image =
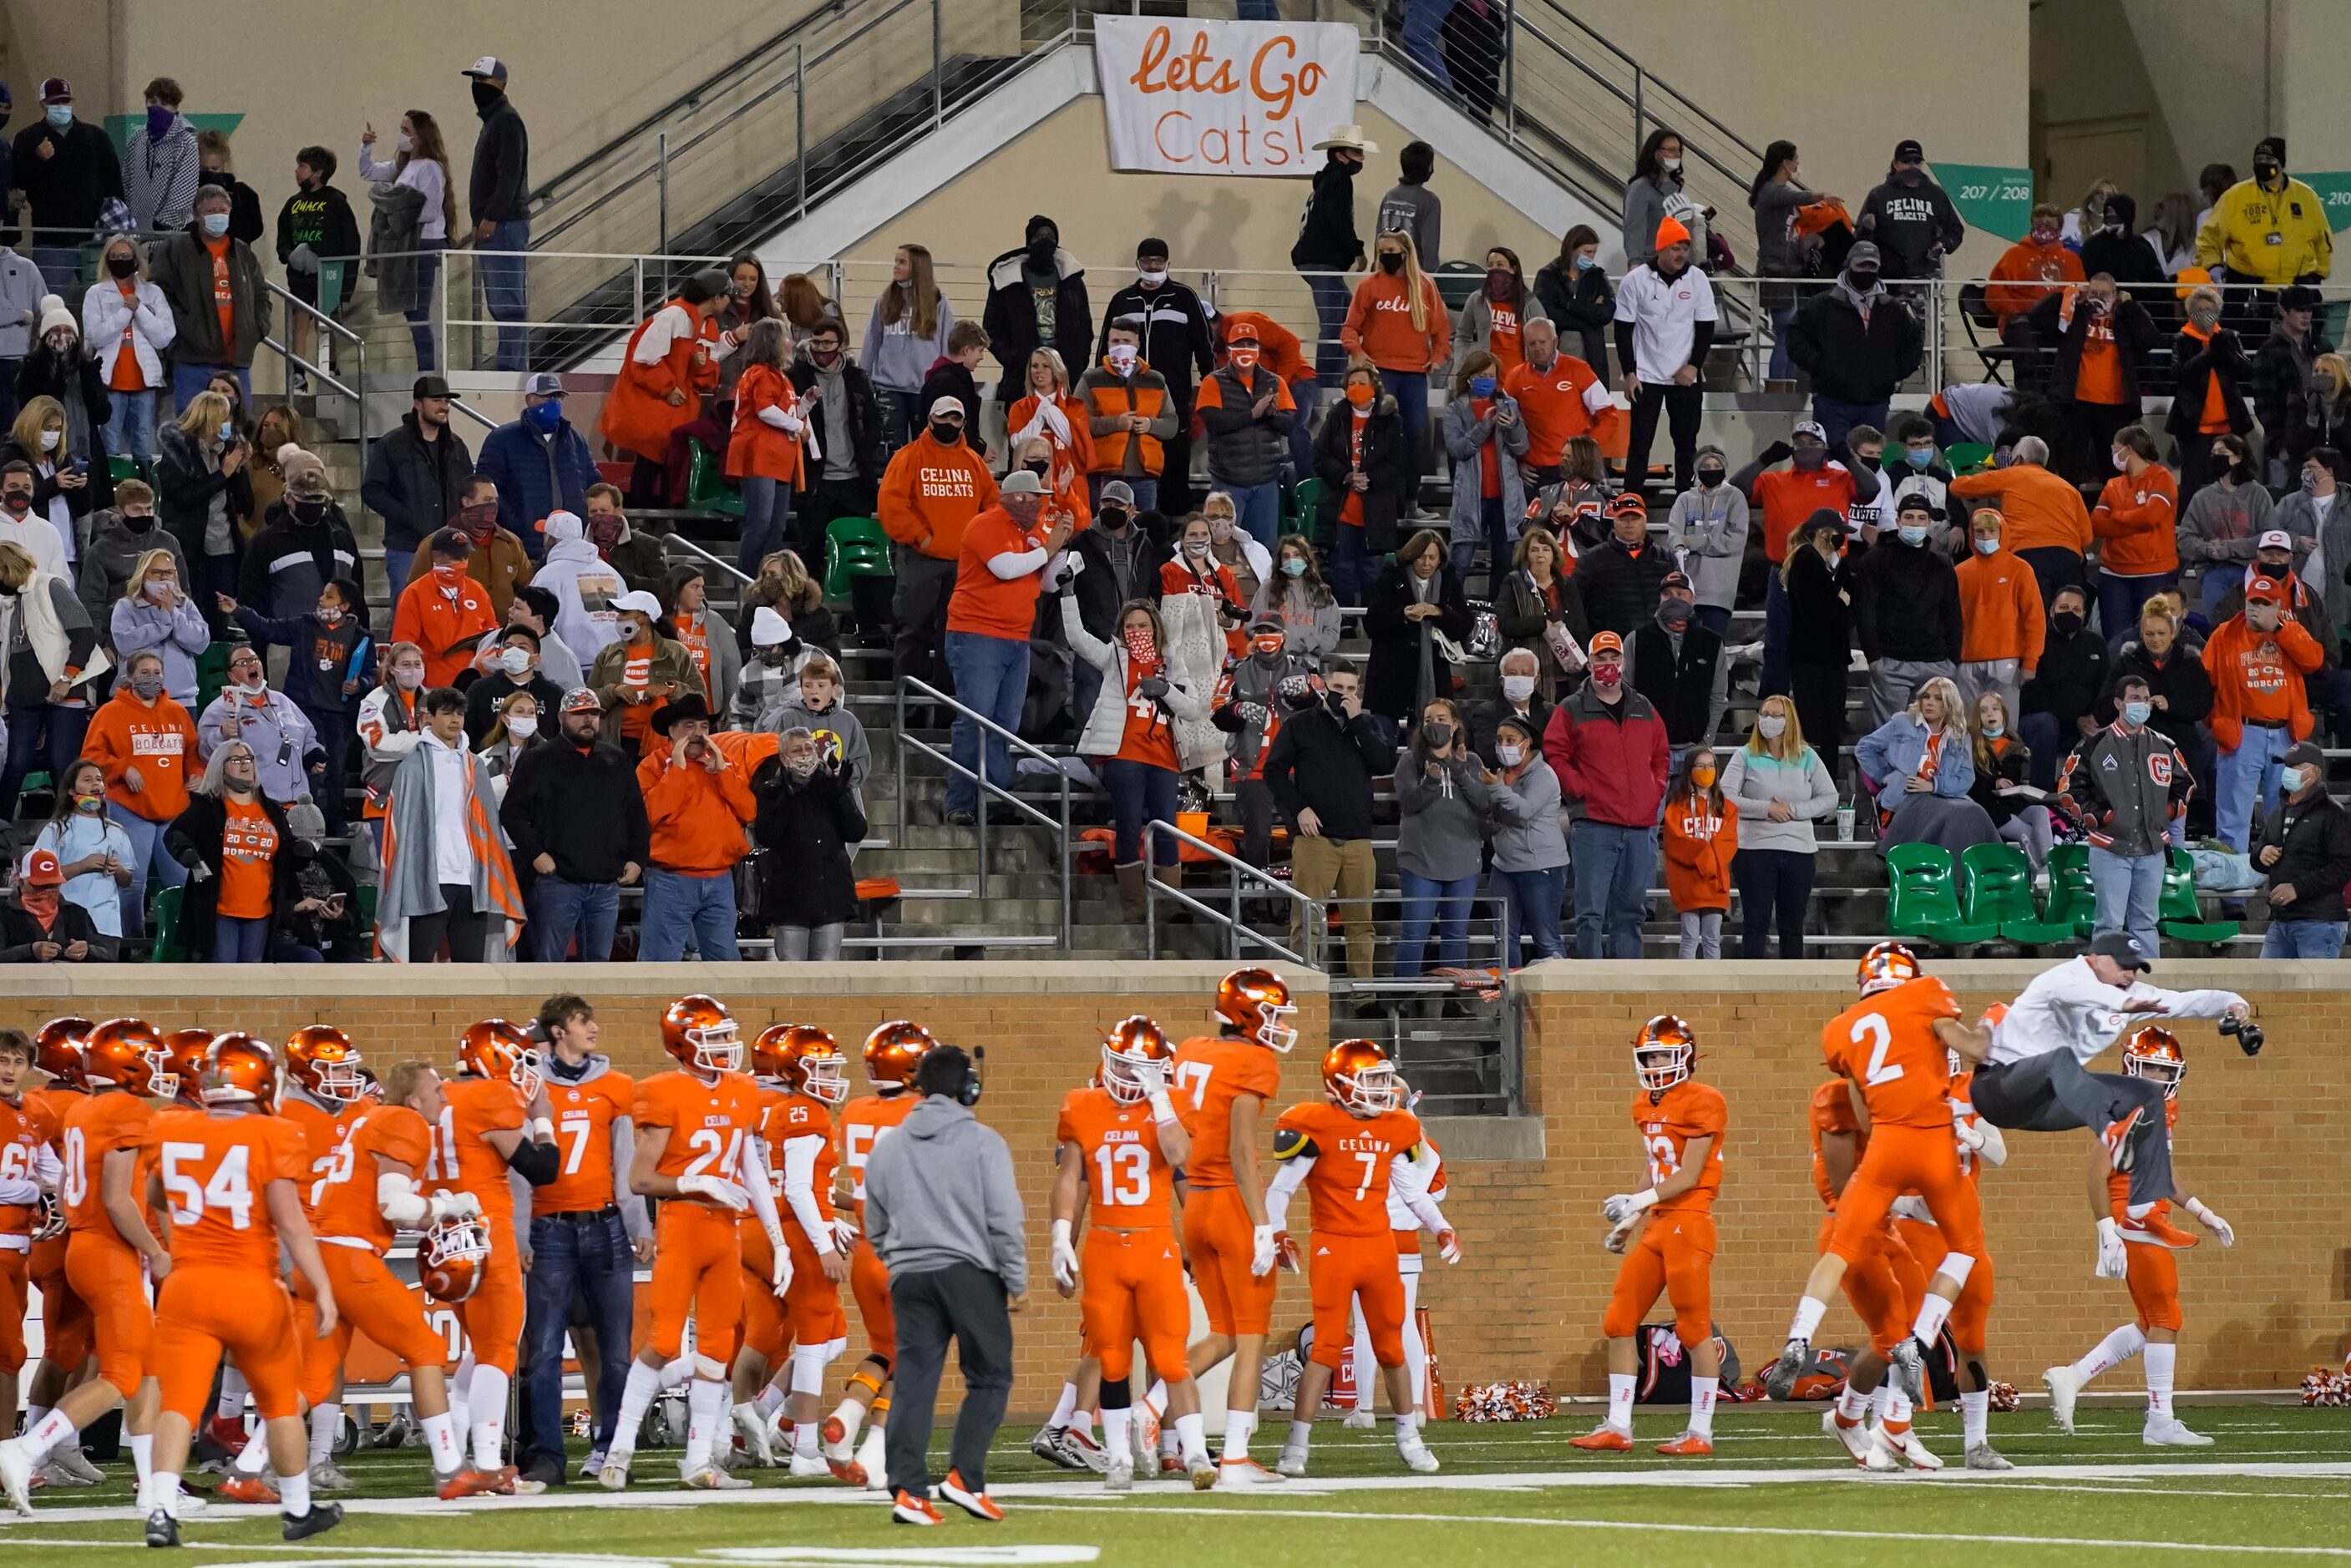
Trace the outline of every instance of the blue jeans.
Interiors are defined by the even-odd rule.
[[[387,545],[384,551],[384,566],[388,588],[385,601],[395,605],[407,586],[413,563],[414,550],[395,548]]]
[[[1314,379],[1305,379],[1290,383],[1297,411],[1290,431],[1290,460],[1293,483],[1315,477],[1312,417],[1319,404],[1320,389]],[[1311,535],[1313,519],[1305,518],[1301,531]]]
[[[562,962],[568,958],[576,931],[581,961],[604,962],[611,959],[618,917],[618,886],[612,883],[580,884],[552,875],[540,875],[534,882],[528,901],[532,961]]]
[[[2265,931],[2261,958],[2272,958],[2338,960],[2346,940],[2346,923],[2338,921],[2283,920],[2273,918]]]
[[[568,1216],[535,1215],[530,1225],[531,1267],[526,1278],[527,1341],[530,1348],[527,1394],[536,1446],[533,1454],[563,1461],[562,1353],[575,1293],[582,1298],[597,1334],[596,1424],[590,1440],[591,1452],[608,1449],[622,1397],[631,1356],[634,1260],[622,1218],[614,1211]],[[549,1089],[560,1093],[560,1085],[550,1079]]]
[[[494,369],[521,371],[528,368],[528,327],[519,324],[528,321],[526,273],[529,230],[527,219],[496,223],[487,240],[475,244],[477,272],[488,317],[500,323]]]
[[[1329,563],[1330,583],[1341,607],[1359,607],[1364,605],[1377,567],[1367,548],[1365,528],[1341,521],[1336,524],[1332,558]]]
[[[1301,273],[1311,292],[1318,317],[1318,330],[1312,349],[1318,384],[1334,390],[1340,387],[1349,358],[1340,338],[1353,295],[1344,272],[1305,271]]]
[[[1787,335],[1798,310],[1798,301],[1792,297],[1784,305],[1771,309],[1769,314],[1772,330],[1772,347],[1766,376],[1771,379],[1786,380],[1794,379],[1795,370],[1787,346]]]
[[[1404,433],[1406,479],[1405,509],[1407,513],[1417,505],[1428,446],[1428,376],[1426,372],[1381,371],[1384,389],[1395,398]]]
[[[122,828],[133,846],[130,863],[133,879],[119,892],[121,932],[127,939],[145,936],[144,912],[150,868],[163,886],[177,887],[185,884],[187,870],[163,849],[163,837],[169,823],[149,821],[110,799],[106,807],[109,819]]]
[[[1489,566],[1486,579],[1488,595],[1492,596],[1494,587],[1510,570],[1510,547],[1507,535],[1507,524],[1499,497],[1480,498],[1479,524],[1474,531],[1465,532],[1457,526],[1452,530],[1451,562],[1457,577],[1466,585],[1474,561],[1475,549],[1481,535],[1488,547]]]
[[[1026,693],[1030,654],[1028,641],[960,631],[947,631],[943,650],[959,702],[1008,732],[1018,732]],[[960,771],[950,774],[946,798],[946,811],[970,813],[977,808],[981,726],[968,718],[957,716],[951,731],[951,758]],[[1008,742],[989,732],[985,748],[985,776],[999,788],[1009,786],[1013,773]]]
[[[1280,514],[1280,483],[1278,476],[1257,485],[1238,486],[1215,480],[1211,475],[1211,487],[1222,491],[1233,500],[1238,524],[1270,553],[1278,543]]]
[[[2017,722],[2018,737],[2031,749],[2030,781],[2033,786],[2047,791],[2054,790],[2057,768],[2080,738],[2078,733],[2069,732],[2055,715],[2038,711],[2022,714]]]
[[[1571,866],[1574,890],[1577,957],[1637,959],[1642,955],[1641,929],[1657,855],[1657,829],[1605,824],[1587,819],[1576,819],[1571,826]]]
[[[2117,576],[2100,569],[2096,585],[2100,635],[2109,640],[2126,634],[2135,635],[2146,598],[2179,586],[2179,574],[2176,572],[2136,576]]]
[[[2137,940],[2150,960],[2158,954],[2158,917],[2166,857],[2162,852],[2141,856],[2120,856],[2094,846],[2088,850],[2088,868],[2095,889],[2095,937],[2126,930]]]
[[[348,829],[348,790],[350,753],[357,736],[353,713],[301,704],[302,712],[310,720],[326,759],[325,774],[314,785],[314,796],[320,808],[327,833],[331,836],[342,836]]]
[[[737,566],[746,576],[756,578],[764,557],[780,548],[791,514],[791,489],[784,483],[773,478],[748,475],[740,481],[745,510]]]
[[[1440,36],[1443,24],[1457,0],[1405,0],[1403,38],[1403,49],[1411,61],[1433,77],[1437,84],[1449,89],[1453,86],[1440,51]],[[1424,258],[1424,265],[1434,267],[1436,258]]]
[[[6,710],[6,755],[0,766],[0,822],[14,817],[23,781],[39,761],[50,774],[53,787],[62,784],[67,769],[78,758],[92,713],[89,709],[44,704]]]
[[[227,365],[214,366],[188,365],[174,362],[171,366],[172,388],[175,408],[183,411],[193,398],[203,392],[210,379],[216,375],[232,377],[237,383],[244,397],[244,406],[250,408],[250,378],[247,369]]]
[[[112,411],[104,431],[105,447],[109,453],[149,460],[153,454],[158,391],[151,389],[141,391],[110,391]]]
[[[1178,774],[1165,768],[1144,763],[1112,758],[1102,764],[1102,776],[1112,800],[1114,832],[1114,863],[1130,865],[1143,858],[1143,825],[1155,819],[1175,826],[1178,806]],[[1173,866],[1179,862],[1179,847],[1173,836],[1158,836],[1152,855],[1159,865]]]
[[[1855,402],[1831,397],[1816,391],[1813,396],[1813,417],[1823,427],[1829,444],[1834,447],[1843,442],[1850,431],[1857,425],[1869,425],[1884,432],[1890,407],[1887,401]]]
[[[683,958],[689,936],[699,957],[705,961],[735,961],[739,956],[735,936],[737,915],[732,872],[696,877],[649,867],[645,873],[645,889],[638,955],[641,961],[675,961]]]
[[[2226,618],[2219,614],[2220,606],[2232,588],[2241,587],[2244,580],[2243,567],[2247,563],[2234,562],[2209,563],[2202,568],[2199,578],[2201,607],[2209,626],[2217,627]]]
[[[893,453],[925,428],[925,417],[921,405],[919,389],[912,390],[878,387],[874,389],[883,415],[885,447]]]
[[[2283,727],[2272,728],[2247,723],[2243,726],[2240,747],[2233,751],[2220,751],[2214,763],[2214,804],[2217,835],[2241,855],[2247,849],[2251,819],[2256,808],[2265,815],[2277,800],[2282,756],[2293,742],[2291,731]]]
[[[1532,940],[1537,960],[1566,956],[1560,919],[1564,902],[1568,867],[1562,866],[1531,870],[1496,873],[1507,895],[1503,961],[1505,968],[1519,968],[1521,959],[1521,939]]]
[[[1156,510],[1159,480],[1147,476],[1128,476],[1106,472],[1088,474],[1090,507],[1099,514],[1102,492],[1105,484],[1123,479],[1134,494],[1136,514]]]
[[[1425,951],[1433,918],[1437,925],[1439,940],[1437,967],[1461,968],[1467,961],[1466,929],[1478,879],[1475,875],[1450,881],[1437,881],[1400,869],[1399,879],[1404,898],[1395,959],[1395,974],[1401,978],[1412,978],[1425,972]]]
[[[211,961],[215,963],[259,963],[267,960],[268,918],[244,919],[216,914]]]
[[[417,260],[417,291],[421,303],[402,312],[411,327],[417,369],[420,372],[436,369],[436,341],[433,322],[437,281],[444,263],[441,253],[445,249],[445,240],[421,240],[417,248],[423,253]]]

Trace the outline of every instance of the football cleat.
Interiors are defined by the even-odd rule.
[[[1687,1432],[1674,1439],[1656,1446],[1656,1452],[1669,1457],[1712,1457],[1714,1450],[1709,1438]]]
[[[2143,1109],[2135,1107],[2121,1118],[2108,1126],[2101,1136],[2109,1153],[2112,1169],[2127,1174],[2135,1166],[2136,1153],[2134,1136],[2144,1116]]]
[[[328,1532],[341,1522],[344,1513],[341,1504],[332,1502],[315,1503],[303,1516],[281,1515],[281,1537],[287,1542],[298,1542]]]
[[[1767,1375],[1767,1381],[1776,1379],[1792,1385],[1812,1355],[1808,1338],[1793,1337],[1786,1342],[1775,1363]]]
[[[1066,1428],[1047,1426],[1040,1428],[1030,1439],[1029,1451],[1036,1457],[1059,1468],[1075,1469],[1082,1467],[1062,1452],[1061,1437]]]
[[[1343,1428],[1353,1430],[1369,1430],[1376,1428],[1377,1419],[1374,1413],[1367,1408],[1358,1407],[1348,1411],[1342,1422]]]
[[[737,1434],[740,1440],[741,1458],[758,1468],[775,1468],[777,1460],[769,1441],[767,1421],[749,1405],[738,1405],[734,1408],[733,1418]]]
[[[1176,1454],[1164,1450],[1157,1455],[1157,1470],[1163,1476],[1186,1476],[1191,1472],[1185,1461]]]
[[[855,1464],[865,1472],[867,1479],[865,1484],[870,1489],[882,1490],[886,1487],[887,1466],[886,1449],[886,1428],[877,1426],[869,1428],[859,1448]]]
[[[1988,1442],[1976,1444],[1967,1448],[1964,1460],[1966,1468],[1970,1470],[1991,1471],[2003,1471],[2014,1469],[2012,1463],[1991,1447]]]
[[[1570,1447],[1585,1451],[1629,1452],[1635,1448],[1630,1433],[1604,1424],[1589,1433],[1570,1439]]]
[[[320,1461],[310,1468],[309,1477],[313,1490],[336,1491],[347,1491],[356,1490],[356,1482],[329,1459]]]
[[[1222,1489],[1275,1486],[1284,1483],[1289,1477],[1280,1471],[1270,1470],[1254,1459],[1244,1458],[1222,1459],[1217,1466],[1217,1486]]]
[[[0,1490],[4,1490],[7,1501],[22,1515],[30,1517],[29,1490],[34,1466],[20,1439],[13,1438],[0,1441]]]
[[[1833,1408],[1823,1412],[1822,1424],[1823,1431],[1839,1441],[1855,1463],[1865,1469],[1884,1470],[1896,1468],[1890,1453],[1881,1452],[1870,1429],[1859,1422],[1849,1426],[1840,1420]]]
[[[716,1491],[751,1489],[753,1483],[747,1480],[732,1475],[715,1464],[708,1464],[691,1471],[681,1471],[678,1483],[683,1489]]]
[[[607,1455],[606,1449],[599,1448],[591,1450],[581,1463],[580,1473],[581,1479],[590,1480],[597,1479],[604,1464]]]
[[[1307,1450],[1285,1446],[1279,1456],[1275,1469],[1279,1475],[1287,1479],[1303,1478],[1308,1473],[1309,1455]]]
[[[48,1468],[54,1471],[60,1472],[67,1478],[66,1484],[79,1486],[97,1486],[108,1480],[101,1469],[91,1461],[77,1443],[68,1443],[52,1451],[48,1459]]]
[[[958,1469],[950,1469],[939,1490],[944,1498],[975,1518],[988,1522],[1001,1522],[1005,1516],[1002,1510],[988,1498],[984,1489],[975,1490],[967,1488],[963,1483]]]
[[[1218,1479],[1217,1466],[1203,1454],[1188,1462],[1187,1470],[1189,1480],[1194,1490],[1207,1490],[1215,1487]]]
[[[2160,1447],[2200,1448],[2213,1445],[2214,1438],[2192,1432],[2177,1416],[2157,1416],[2150,1411],[2142,1431],[2142,1442],[2145,1446]]]
[[[936,1508],[928,1499],[919,1498],[909,1492],[901,1491],[895,1494],[893,1508],[893,1520],[895,1523],[927,1527],[942,1525],[944,1521]]]
[[[788,1460],[787,1470],[789,1476],[794,1479],[825,1478],[831,1475],[831,1463],[817,1455],[793,1452]]]
[[[1918,1438],[1914,1428],[1906,1428],[1897,1434],[1880,1426],[1876,1433],[1878,1440],[1891,1454],[1917,1469],[1928,1471],[1939,1470],[1945,1462],[1929,1451]]]
[[[1105,1473],[1108,1463],[1107,1450],[1090,1435],[1074,1428],[1063,1429],[1061,1439],[1062,1451],[1067,1461],[1066,1468],[1085,1469],[1097,1474]]]
[[[625,1490],[630,1482],[631,1458],[608,1454],[596,1477],[599,1486],[603,1490],[616,1492]]]
[[[1440,1468],[1440,1463],[1416,1431],[1397,1442],[1397,1455],[1406,1468],[1416,1473],[1426,1474],[1436,1473]]]
[[[492,1492],[496,1485],[496,1473],[466,1469],[435,1479],[435,1496],[442,1501],[455,1501]]]
[[[2060,1431],[2071,1435],[2075,1431],[2074,1412],[2076,1401],[2084,1383],[2070,1366],[2047,1367],[2042,1376],[2050,1398],[2050,1411],[2053,1422]]]
[[[1105,1490],[1113,1492],[1130,1492],[1134,1484],[1134,1466],[1131,1459],[1113,1459],[1104,1474],[1103,1484]]]
[[[2158,1244],[2177,1250],[2185,1250],[2196,1247],[2201,1240],[2194,1234],[2171,1225],[2158,1214],[2151,1213],[2140,1219],[2122,1218],[2117,1227],[2126,1240],[2136,1240],[2138,1244]]]
[[[242,1415],[224,1418],[216,1414],[204,1427],[202,1435],[232,1457],[241,1450],[249,1438]]]
[[[145,1544],[151,1548],[178,1548],[182,1543],[178,1521],[165,1510],[158,1508],[147,1513],[144,1532]]]
[[[221,1501],[251,1506],[277,1506],[281,1500],[278,1491],[260,1476],[232,1475],[221,1483],[218,1493]]]

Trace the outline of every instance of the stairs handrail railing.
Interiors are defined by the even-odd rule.
[[[896,680],[893,749],[896,788],[902,823],[907,811],[906,756],[910,749],[943,764],[950,774],[973,780],[977,786],[977,871],[976,894],[983,900],[988,896],[989,802],[992,798],[1054,836],[1059,885],[1059,944],[1065,950],[1071,946],[1073,887],[1072,804],[1070,777],[1057,758],[915,676],[902,675]],[[917,736],[908,726],[908,697],[945,707],[1006,743],[1015,753],[1038,759],[1052,768],[1058,779],[1058,815],[1050,815],[986,777],[986,745],[984,737],[973,769],[956,762],[951,753]]]

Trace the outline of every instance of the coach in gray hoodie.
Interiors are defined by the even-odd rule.
[[[917,1523],[931,1508],[927,1457],[937,1386],[948,1339],[955,1338],[966,1389],[950,1447],[950,1470],[942,1490],[947,1500],[983,1520],[1001,1517],[985,1493],[985,1456],[1003,1417],[1013,1374],[1010,1314],[1026,1307],[1028,1282],[1022,1206],[1008,1147],[1000,1135],[977,1121],[970,1107],[979,1096],[972,1058],[956,1047],[942,1045],[926,1052],[916,1072],[916,1087],[923,1097],[892,1137],[877,1142],[865,1170],[867,1238],[889,1272],[898,1338],[887,1445],[889,1484],[899,1518]]]

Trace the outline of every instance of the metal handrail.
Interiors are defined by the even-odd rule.
[[[1285,960],[1311,968],[1322,967],[1317,956],[1324,938],[1328,907],[1298,890],[1292,884],[1248,863],[1160,818],[1144,822],[1142,842],[1144,862],[1153,864],[1153,841],[1162,834],[1226,867],[1233,874],[1228,887],[1229,908],[1222,912],[1152,876],[1145,880],[1146,958],[1159,958],[1157,903],[1162,897],[1225,928],[1227,960],[1239,961],[1244,942],[1253,943]],[[1278,894],[1297,904],[1303,954],[1249,927],[1240,917],[1244,877],[1257,884],[1249,898]]]
[[[665,545],[675,544],[685,552],[708,566],[716,566],[736,579],[738,584],[748,586],[756,579],[742,572],[738,566],[723,559],[693,541],[674,533],[658,535]]]
[[[969,777],[977,784],[977,893],[983,899],[988,895],[988,801],[995,797],[1055,835],[1060,885],[1060,941],[1064,950],[1070,946],[1072,925],[1072,823],[1071,781],[1054,756],[914,676],[901,675],[895,687],[894,775],[902,820],[907,805],[905,758],[910,747],[946,765],[951,774]],[[1004,741],[1018,753],[1039,759],[1052,767],[1059,784],[1059,821],[987,778],[985,738],[980,745],[977,770],[956,763],[950,753],[914,736],[906,721],[908,694],[942,705]]]
[[[265,336],[263,346],[278,353],[287,369],[287,380],[290,388],[293,369],[298,367],[353,402],[357,422],[356,441],[360,470],[364,473],[369,454],[366,397],[366,342],[364,337],[266,277],[262,284],[266,293],[321,325],[339,338],[352,345],[356,361],[353,376],[357,389],[294,353],[288,345]]]
[[[486,430],[494,431],[499,428],[497,422],[460,399],[453,396],[449,400],[453,410],[461,412]]]

